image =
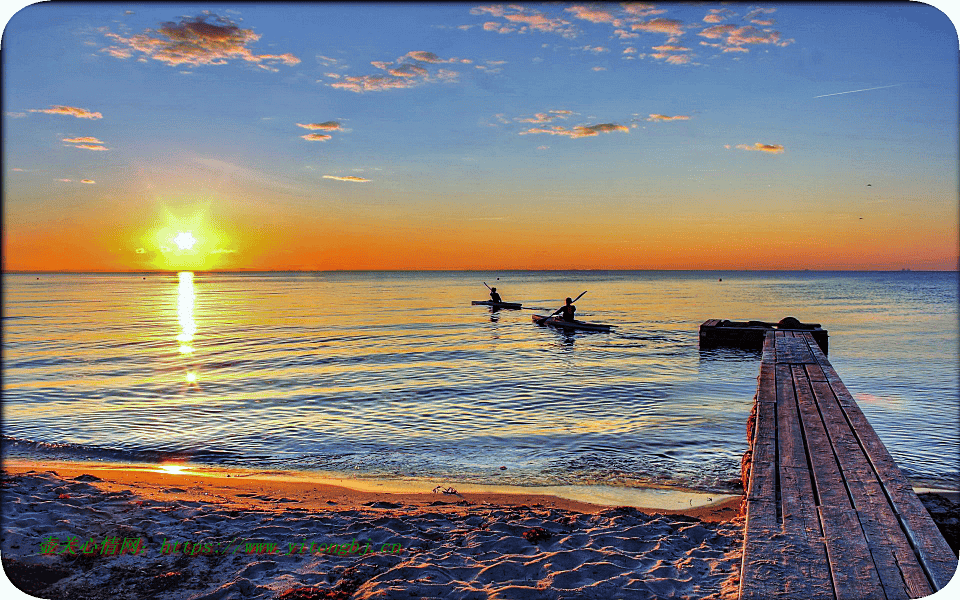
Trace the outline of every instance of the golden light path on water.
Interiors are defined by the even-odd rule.
[[[194,314],[195,298],[193,272],[179,272],[178,277],[178,291],[177,310],[180,332],[176,338],[179,343],[179,354],[188,355],[193,353],[195,348],[191,345],[197,330]],[[185,376],[187,382],[191,384],[196,383],[197,377],[195,370],[188,370]]]

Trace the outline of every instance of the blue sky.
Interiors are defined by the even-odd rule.
[[[32,4],[11,17],[3,33],[5,269],[120,270],[138,268],[957,268],[957,33],[941,10],[924,4],[373,4]],[[189,228],[199,241],[198,247],[176,253],[170,237]],[[763,240],[772,225],[790,229]]]

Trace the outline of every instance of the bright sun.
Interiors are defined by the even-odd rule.
[[[197,241],[190,232],[179,232],[173,240],[181,250],[191,249]]]

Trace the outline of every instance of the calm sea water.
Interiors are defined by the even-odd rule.
[[[958,273],[896,272],[430,272],[241,274],[4,274],[3,279],[3,436],[6,455],[147,462],[181,459],[214,465],[311,470],[364,476],[529,485],[565,484],[670,485],[733,492],[746,446],[745,425],[755,392],[760,352],[732,349],[699,350],[698,325],[708,318],[778,320],[787,315],[822,324],[830,333],[830,359],[902,469],[911,478],[957,487],[960,444],[958,417]],[[532,307],[557,308],[565,297],[589,290],[577,303],[579,319],[619,324],[614,333],[565,333],[533,325],[530,310],[496,312],[469,302],[488,298],[483,282],[499,287],[504,298]]]

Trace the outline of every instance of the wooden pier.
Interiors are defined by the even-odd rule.
[[[810,333],[770,331],[764,341],[756,401],[747,431],[751,449],[745,459],[746,519],[739,598],[743,600],[797,599],[884,600],[929,596],[950,582],[959,562],[916,495]]]

